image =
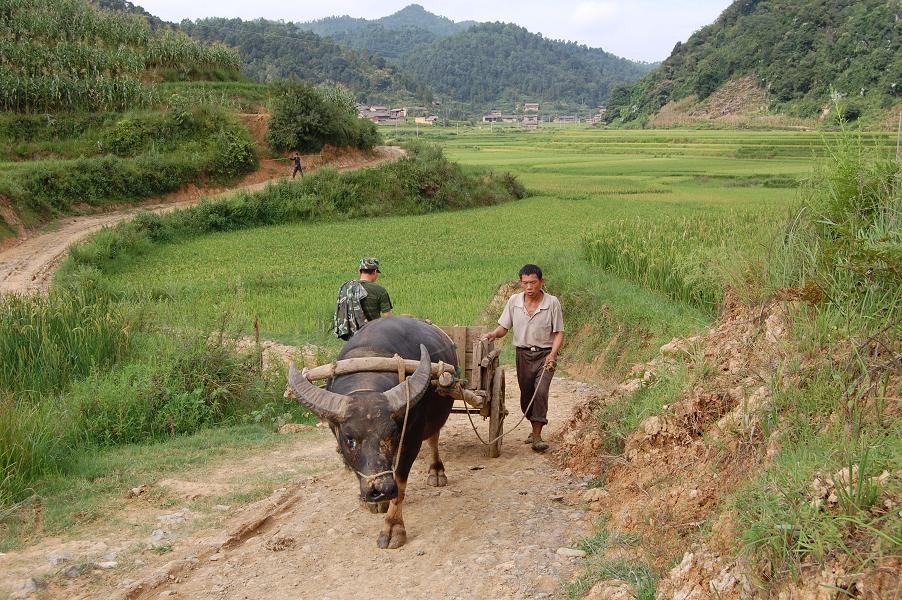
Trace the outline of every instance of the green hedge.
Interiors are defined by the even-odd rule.
[[[207,107],[189,108],[175,106],[166,113],[127,114],[98,128],[92,119],[72,119],[59,129],[50,122],[43,124],[34,119],[6,119],[4,128],[15,131],[18,139],[32,140],[39,136],[63,134],[92,127],[96,155],[67,160],[41,160],[10,164],[0,174],[0,192],[31,225],[58,215],[79,212],[83,206],[97,207],[109,204],[134,201],[175,191],[187,183],[205,180],[230,181],[253,170],[258,163],[253,143],[247,130],[221,108]]]

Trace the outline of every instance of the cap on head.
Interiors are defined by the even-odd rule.
[[[359,271],[374,271],[382,273],[379,268],[379,260],[375,258],[371,257],[365,257],[360,260]]]

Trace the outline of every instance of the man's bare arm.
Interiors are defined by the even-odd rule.
[[[500,325],[498,325],[495,330],[484,335],[482,339],[488,340],[492,340],[499,339],[503,337],[507,334],[508,330]]]
[[[546,364],[556,362],[558,353],[563,344],[564,338],[564,331],[555,332],[550,353],[546,358]]]

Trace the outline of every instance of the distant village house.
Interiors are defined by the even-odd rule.
[[[415,117],[415,123],[417,124],[432,125],[436,124],[438,120],[438,116],[427,116],[423,117]]]
[[[524,111],[527,112],[539,112],[540,108],[540,104],[538,103],[532,103],[526,102],[528,103],[524,103]]]

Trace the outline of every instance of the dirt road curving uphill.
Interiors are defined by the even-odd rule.
[[[450,483],[444,489],[426,486],[427,456],[420,456],[412,470],[404,511],[409,543],[398,550],[379,550],[375,543],[384,515],[371,514],[359,504],[356,477],[341,465],[330,430],[316,429],[290,434],[294,441],[275,451],[258,451],[202,469],[169,474],[167,479],[148,483],[146,492],[121,504],[94,528],[80,532],[77,538],[49,539],[27,549],[0,555],[0,594],[10,590],[14,597],[89,599],[186,598],[236,600],[251,598],[282,599],[340,599],[358,597],[421,599],[564,599],[564,584],[582,570],[581,561],[563,552],[591,533],[594,514],[582,508],[586,481],[561,470],[551,457],[536,454],[522,441],[528,432],[523,425],[505,441],[500,459],[487,459],[465,415],[452,415],[442,432],[441,449]],[[559,431],[575,409],[599,393],[593,386],[559,376],[551,387],[549,438]],[[216,499],[239,491],[243,482],[273,475],[292,481],[262,500],[239,507],[215,506]],[[509,426],[518,418],[516,376],[507,368]],[[74,564],[94,566],[65,575]],[[488,426],[476,416],[483,437]],[[31,593],[29,581],[43,582]]]
[[[158,202],[96,215],[60,219],[51,229],[34,234],[16,245],[0,252],[0,293],[15,292],[45,291],[49,288],[53,274],[70,246],[104,227],[109,227],[129,218],[142,211],[164,212],[196,204],[205,195],[195,194],[189,199],[180,199],[177,192],[169,202]],[[401,148],[385,146],[375,148],[374,157],[364,160],[338,161],[332,164],[342,171],[358,169],[403,156],[404,152]],[[239,191],[252,191],[260,189],[280,176],[270,179],[231,189],[212,197],[219,197]],[[285,166],[278,170],[284,174]]]

